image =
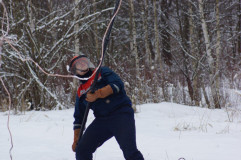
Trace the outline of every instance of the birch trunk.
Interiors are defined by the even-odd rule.
[[[219,0],[216,0],[216,21],[217,35],[216,40],[217,38],[216,43],[216,66],[215,70],[216,80],[215,78],[216,82],[216,93],[217,99],[220,103],[220,96],[219,92],[220,88],[219,83],[219,76],[220,78],[219,69],[220,58],[221,46],[221,40],[220,25],[220,20],[219,5]]]
[[[30,27],[29,25],[31,33],[33,33],[35,28],[33,16],[32,5],[32,1],[30,0],[28,2],[28,8],[27,6],[29,17]]]
[[[237,14],[238,13],[240,14],[236,17],[238,17],[238,22],[237,33],[240,33],[241,31],[241,0],[239,0],[239,5]],[[237,53],[238,51],[238,55],[241,59],[241,34],[239,34],[238,41],[238,46]]]
[[[138,82],[140,77],[139,61],[139,57],[137,47],[137,42],[136,38],[137,36],[136,27],[134,15],[134,9],[133,0],[129,0],[130,6],[131,7],[130,14],[130,22],[131,26],[132,40],[130,45],[131,47],[132,54],[135,55],[135,59],[136,75]]]
[[[203,2],[202,0],[198,0],[199,4],[199,9],[201,17],[201,21],[202,29],[204,37],[206,49],[207,59],[209,67],[209,80],[211,84],[211,92],[213,99],[214,107],[216,108],[220,108],[220,104],[218,98],[216,88],[217,90],[216,86],[215,69],[213,57],[212,58],[211,51],[210,40],[209,38],[207,25],[204,17]]]
[[[80,48],[80,43],[79,39],[78,34],[75,34],[74,40],[74,44],[75,54],[77,57],[80,53],[79,46]],[[78,81],[75,77],[73,80],[73,85],[71,86],[72,88],[72,102],[74,102],[76,98],[76,93],[78,86]],[[78,5],[75,9],[74,14],[74,19],[76,22],[80,13],[79,8],[79,7]],[[76,23],[74,27],[74,32],[77,32],[79,29],[80,28],[79,23]],[[77,5],[79,1],[80,0],[75,0],[75,5]]]
[[[205,88],[204,84],[201,85],[201,86],[205,100],[208,107],[209,108],[211,108],[210,102],[206,91]]]
[[[78,55],[79,55],[79,49],[80,45],[79,41],[80,43],[79,39],[78,34],[75,34],[75,39],[74,37],[75,41],[75,54]],[[79,7],[78,5],[75,9],[74,16],[75,21],[77,21],[80,11],[79,12]],[[80,28],[79,23],[76,23],[74,27],[74,31],[77,32],[79,29]],[[75,5],[77,5],[79,1],[80,0],[75,0]]]
[[[189,12],[190,16],[189,21],[189,37],[190,47],[190,51],[191,55],[196,56],[194,48],[195,48],[195,40],[193,38],[194,32],[194,28],[193,17],[192,19],[193,12],[192,7],[190,2],[188,3],[189,5]],[[199,94],[198,82],[198,78],[197,73],[193,73],[193,84],[194,102],[193,102],[195,106],[199,106],[200,97]],[[196,65],[196,62],[193,60],[192,61],[192,65],[194,69]]]
[[[96,21],[95,20],[94,29],[94,33],[95,45],[96,55],[96,59],[99,59],[100,57],[100,50],[98,36],[98,27],[97,29],[98,25]],[[94,13],[98,12],[97,11],[97,7],[96,0],[93,0]]]
[[[134,94],[137,96],[137,99],[141,99],[140,92],[139,94],[140,88],[140,76],[139,61],[139,57],[137,47],[137,42],[136,38],[137,36],[135,20],[134,13],[134,9],[133,0],[129,0],[130,12],[130,23],[131,35],[132,39],[130,43],[130,47],[131,49],[132,55],[135,55],[135,65],[136,75],[137,93]],[[139,103],[138,100],[137,103]]]
[[[165,85],[165,79],[166,79],[164,74],[162,61],[161,56],[160,46],[159,33],[158,24],[160,23],[158,23],[157,6],[156,0],[153,1],[154,17],[154,23],[155,39],[155,45],[156,51],[155,62],[160,69],[161,79],[162,79],[161,82],[162,92],[164,100],[164,101],[168,101],[167,90],[166,86]]]
[[[34,40],[35,34],[34,36],[35,25],[33,11],[32,9],[34,8],[32,2],[32,0],[28,0],[30,1],[27,1],[27,13],[29,17],[28,21],[29,23],[29,27],[27,24],[27,28],[28,26],[31,33],[28,32],[28,27],[26,31],[27,31],[30,40],[29,47],[31,48],[30,53],[33,59],[39,63],[40,58],[39,55],[38,48],[36,48]],[[34,100],[34,105],[35,109],[39,109],[41,106],[41,101],[42,93],[38,91],[42,90],[41,89],[37,82],[33,82],[33,87],[32,85],[31,92],[32,92],[31,96]],[[37,71],[36,70],[36,75],[41,78],[41,82],[46,76],[41,77],[39,76],[38,76],[39,72]],[[34,69],[36,69],[35,66],[31,65],[30,66]],[[16,102],[15,104],[17,104]],[[22,105],[24,105],[23,103]]]

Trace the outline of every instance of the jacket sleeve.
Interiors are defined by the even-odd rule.
[[[85,106],[82,104],[81,106],[80,97],[79,99],[78,95],[76,95],[75,107],[74,116],[73,114],[74,118],[73,126],[74,124],[73,128],[74,130],[77,129],[81,128],[82,121],[84,116],[85,110]]]
[[[124,85],[122,81],[118,75],[110,69],[106,67],[102,67],[101,73],[102,77],[107,83],[108,84],[110,85],[112,89],[114,94],[117,93],[122,92],[124,88]]]

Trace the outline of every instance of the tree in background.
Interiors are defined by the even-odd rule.
[[[226,1],[222,0],[197,1],[193,0],[165,0],[139,1],[128,0],[123,3],[114,25],[104,63],[123,77],[127,92],[135,104],[168,101],[177,103],[215,108],[226,107],[230,104],[238,104],[238,98],[234,95],[228,94],[233,90],[241,90],[241,72],[241,30],[241,0]],[[5,1],[9,15],[10,23],[9,35],[14,39],[13,44],[23,58],[31,58],[49,73],[67,74],[66,65],[74,55],[84,53],[96,64],[98,64],[101,46],[101,41],[108,21],[112,13],[115,1],[95,0],[90,1],[84,0],[45,0],[41,1],[25,0],[20,0]],[[0,72],[0,76],[6,81],[13,98],[13,102],[16,110],[25,110],[29,102],[36,109],[67,108],[73,106],[73,99],[78,81],[71,79],[52,77],[43,74],[35,64],[28,61],[22,62],[16,51],[9,44],[4,44],[2,59],[3,63]],[[0,91],[0,104],[6,103],[6,95],[1,86]],[[0,8],[1,14],[4,8]],[[1,24],[3,18],[0,16]]]

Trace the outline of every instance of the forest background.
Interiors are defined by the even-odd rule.
[[[241,103],[241,0],[124,0],[113,27],[108,49],[103,63],[119,74],[125,83],[127,93],[131,98],[135,108],[136,104],[168,102],[212,108],[234,107]],[[11,94],[12,102],[15,111],[23,111],[31,109],[41,110],[62,109],[73,107],[77,89],[79,84],[78,80],[71,78],[50,77],[45,74],[33,63],[29,61],[22,61],[20,55],[25,58],[31,58],[41,66],[46,72],[67,75],[66,66],[74,55],[86,54],[96,66],[99,62],[102,37],[112,14],[115,0],[1,0],[5,4],[8,15],[9,24],[8,39],[17,50],[7,43],[3,44],[0,61],[0,76]],[[6,110],[8,105],[8,96],[1,84],[0,91],[0,111]],[[3,16],[4,8],[0,6],[1,33],[8,31],[6,20]]]

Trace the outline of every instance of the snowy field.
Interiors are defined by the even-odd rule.
[[[169,103],[161,103],[159,104],[147,104],[138,106],[139,113],[135,114],[136,119],[137,135],[137,144],[139,149],[143,154],[146,160],[178,160],[181,156],[188,160],[241,160],[241,110],[212,110]],[[13,160],[74,160],[74,154],[71,149],[73,138],[72,121],[73,123],[73,109],[58,111],[35,111],[27,112],[23,115],[11,115],[10,120],[10,126],[13,136],[14,147],[12,152],[13,156]],[[112,139],[106,142],[102,147],[98,149],[94,155],[94,160],[124,160],[121,150],[113,137]],[[7,127],[7,112],[0,114],[0,160],[9,160],[10,139]],[[90,123],[93,119],[93,115],[91,112],[87,123]]]

